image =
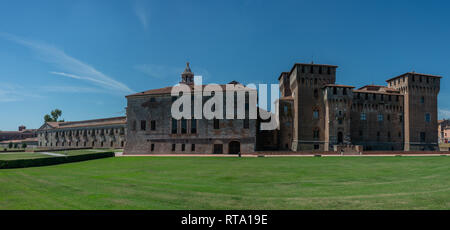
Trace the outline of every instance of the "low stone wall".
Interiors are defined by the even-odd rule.
[[[339,152],[329,151],[328,152],[324,151],[296,151],[298,152],[292,151],[256,151],[258,152],[248,153],[242,153],[245,155],[341,155]],[[450,154],[450,151],[444,151],[446,152],[438,151],[364,151],[363,150],[362,155],[413,155],[415,154],[419,155],[428,154],[432,155],[441,154]],[[360,154],[356,154],[354,155],[358,155]]]

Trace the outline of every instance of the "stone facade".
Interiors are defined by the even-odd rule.
[[[21,140],[29,138],[33,138],[37,137],[37,134],[35,129],[26,129],[26,127],[24,126],[19,126],[18,131],[0,131],[0,141],[17,140]]]
[[[108,118],[82,121],[60,122],[47,122],[38,129],[38,147],[53,149],[64,148],[83,148],[87,147],[98,148],[123,148],[126,142],[125,137],[127,132],[126,125],[126,117],[116,117],[112,118]]]
[[[124,154],[178,153],[230,153],[234,154],[239,152],[246,153],[255,151],[257,119],[248,119],[249,98],[247,94],[245,100],[247,119],[207,119],[202,116],[202,119],[173,119],[171,111],[172,104],[177,98],[171,96],[172,87],[155,89],[127,96],[127,124],[128,130],[126,138],[127,142],[124,150]],[[182,80],[180,83],[188,86],[194,89],[195,85],[193,79],[194,74],[192,73],[188,64],[185,70],[182,74]],[[248,91],[252,89],[246,88],[236,82],[232,82],[228,84],[235,85],[240,90]],[[225,93],[227,92],[225,85],[220,85],[224,91],[224,96],[223,111],[226,111]],[[202,105],[211,97],[202,95]],[[205,86],[197,86],[205,92]],[[194,111],[194,102],[192,105],[191,111]]]
[[[281,97],[279,105],[280,115],[280,149],[288,148],[295,151],[310,150],[331,151],[337,145],[355,145],[362,146],[364,150],[438,150],[436,130],[437,124],[437,98],[441,76],[413,73],[407,73],[387,80],[388,86],[368,85],[355,90],[353,86],[339,85],[335,84],[337,66],[327,65],[298,63],[293,66],[290,72],[283,72],[279,77]]]

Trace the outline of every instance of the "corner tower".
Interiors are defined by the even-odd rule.
[[[409,72],[387,80],[388,86],[391,88],[398,89],[404,96],[404,151],[417,150],[438,150],[438,133],[436,132],[438,125],[438,107],[437,97],[440,90],[440,80],[441,76]]]

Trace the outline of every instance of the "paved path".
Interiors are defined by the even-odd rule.
[[[39,153],[52,156],[67,156],[63,154],[54,153],[46,152],[39,152]]]

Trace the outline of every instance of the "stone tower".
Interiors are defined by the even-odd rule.
[[[404,140],[405,144],[404,147],[405,151],[416,150],[434,150],[438,149],[438,133],[436,132],[438,119],[437,97],[440,89],[440,80],[441,76],[430,75],[426,74],[421,74],[413,72],[409,72],[387,80],[388,86],[391,88],[398,89],[404,96]]]
[[[193,85],[194,83],[194,72],[193,74],[190,68],[189,63],[188,61],[186,64],[186,67],[183,73],[181,74],[182,78],[181,82],[180,83],[189,85]]]
[[[295,151],[306,150],[324,150],[325,140],[325,121],[324,116],[325,106],[323,98],[323,87],[328,84],[334,84],[336,79],[336,70],[337,66],[330,65],[314,64],[315,63],[307,64],[298,63],[294,65],[289,73],[289,82],[293,100],[293,133],[291,149]]]

